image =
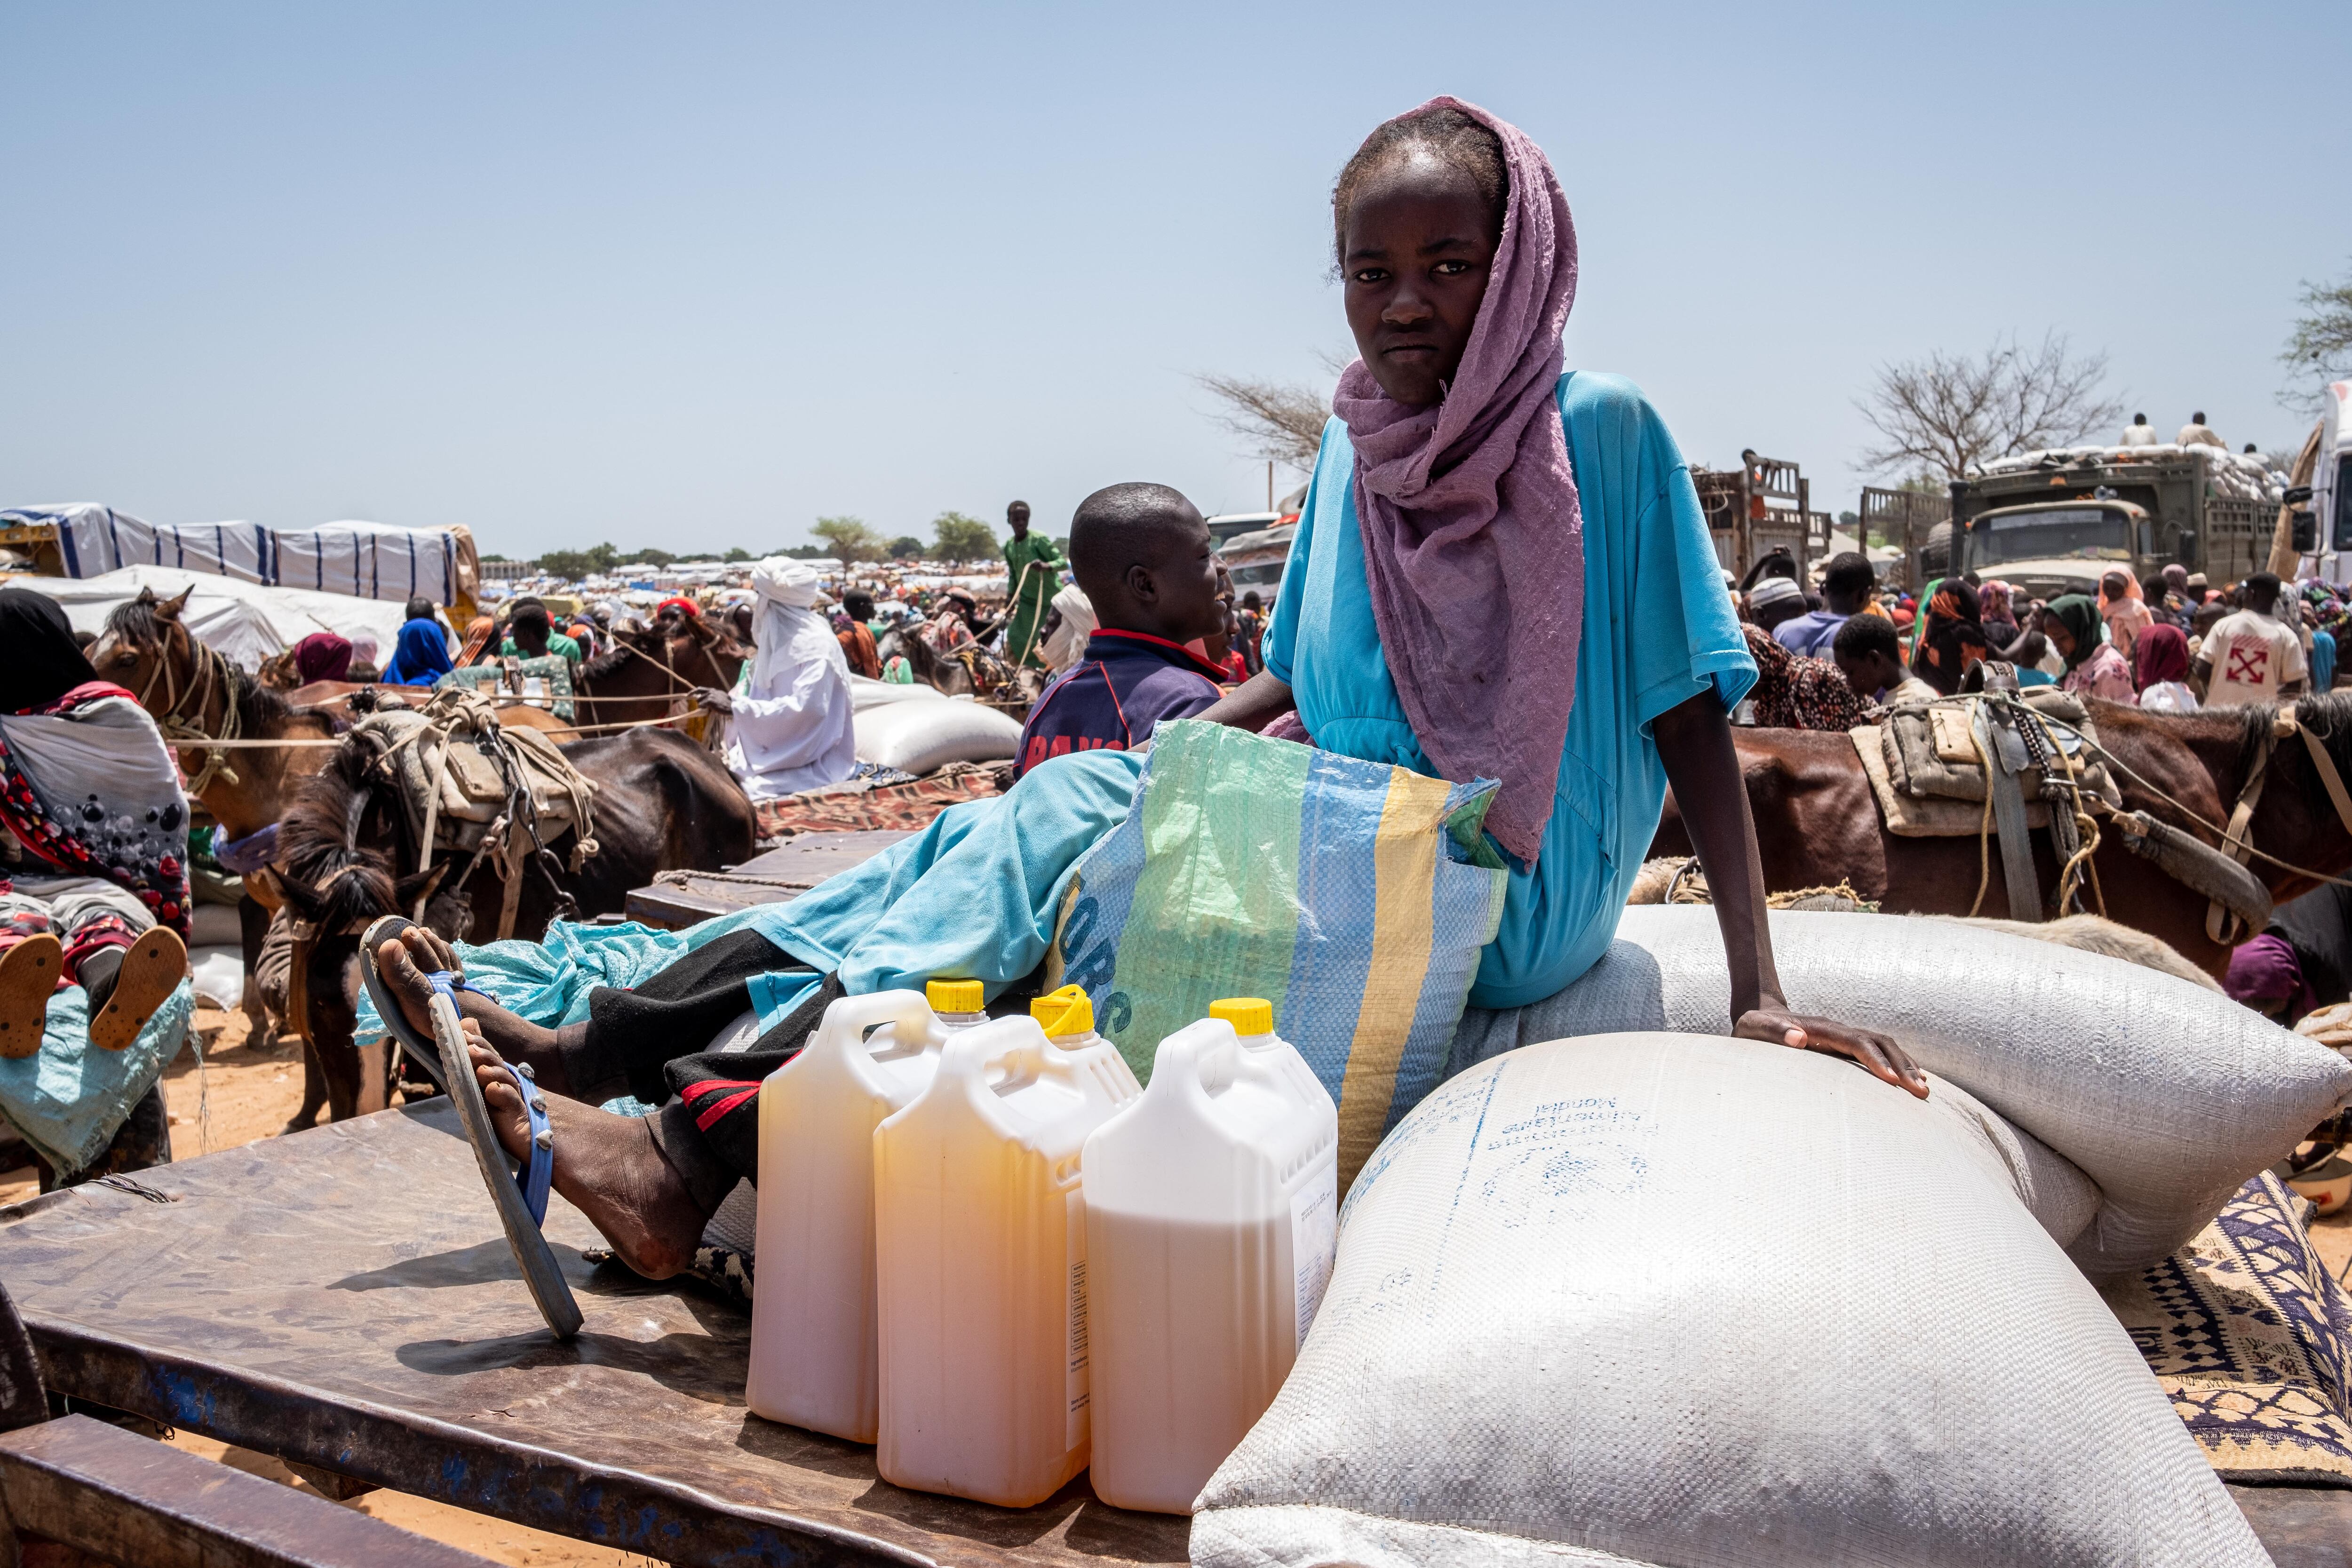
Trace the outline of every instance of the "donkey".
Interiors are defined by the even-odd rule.
[[[280,830],[278,878],[286,897],[310,933],[297,946],[296,976],[299,1012],[324,1073],[331,1119],[341,1120],[383,1104],[387,1064],[363,1061],[354,1039],[359,933],[382,914],[412,912],[420,895],[427,895],[422,922],[450,940],[488,939],[497,931],[505,887],[487,863],[462,889],[457,886],[471,856],[447,851],[425,871],[396,787],[374,767],[389,742],[364,728],[351,734],[295,800]],[[558,914],[576,919],[622,911],[627,892],[668,868],[718,869],[750,858],[756,832],[751,806],[726,767],[684,737],[663,730],[645,729],[565,745],[562,753],[596,785],[594,836],[601,848],[575,872],[568,868],[575,833],[569,827],[516,870],[523,879],[514,931],[518,939],[537,940]]]

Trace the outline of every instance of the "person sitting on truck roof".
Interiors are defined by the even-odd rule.
[[[1774,638],[1791,652],[1803,657],[1822,658],[1830,652],[1838,628],[1849,617],[1864,610],[1877,584],[1874,571],[1866,556],[1855,552],[1844,552],[1828,561],[1822,580],[1824,605],[1770,628]]]
[[[2126,447],[2154,446],[2159,444],[2158,432],[2148,424],[2147,416],[2143,413],[2134,415],[2133,423],[2124,430],[2118,444]]]
[[[2181,427],[2177,438],[2178,443],[2183,447],[2193,445],[2210,446],[2227,451],[2226,442],[2206,423],[2206,416],[2203,411],[2196,411],[2190,423]]]
[[[1196,507],[1167,485],[1128,483],[1099,489],[1081,502],[1071,523],[1070,552],[1075,571],[1098,621],[1080,660],[1049,684],[1028,716],[1015,757],[1016,772],[1023,773],[1055,757],[1097,749],[1129,750],[1144,742],[1162,720],[1191,717],[1217,702],[1225,673],[1184,645],[1224,632],[1224,609],[1213,542]]]
[[[2221,616],[2205,635],[2193,661],[2190,684],[2207,708],[2273,703],[2301,694],[2306,673],[2304,649],[2296,630],[2275,616],[2281,584],[2278,577],[2264,571],[2249,576],[2241,588],[2241,608]]]

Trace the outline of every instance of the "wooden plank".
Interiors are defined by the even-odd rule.
[[[625,902],[625,918],[672,931],[757,904],[788,900],[828,878],[854,867],[913,834],[901,829],[797,835],[781,847],[719,873],[679,871],[667,874],[654,885],[630,891]]]
[[[2278,1568],[2352,1568],[2352,1489],[2231,1485],[2229,1489]]]
[[[488,1561],[322,1500],[80,1415],[72,1415],[0,1436],[0,1502],[16,1534],[79,1549],[114,1563],[147,1568],[485,1568]]]
[[[750,1416],[741,1401],[751,1338],[748,1314],[683,1280],[656,1285],[580,1255],[600,1238],[559,1195],[544,1226],[586,1320],[576,1340],[559,1344],[531,1306],[447,1101],[437,1100],[179,1163],[143,1175],[180,1201],[161,1205],[91,1185],[0,1210],[0,1264],[53,1390],[334,1473],[679,1564],[920,1563],[1094,1568],[1185,1560],[1188,1521],[1108,1508],[1081,1479],[1036,1509],[1011,1510],[899,1489],[879,1479],[872,1449]]]

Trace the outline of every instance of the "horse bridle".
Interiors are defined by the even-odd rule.
[[[240,737],[241,722],[233,681],[225,657],[197,638],[176,621],[165,621],[165,634],[158,644],[157,664],[136,699],[142,709],[146,709],[158,679],[164,682],[167,705],[157,721],[166,739],[233,742]],[[204,765],[189,782],[188,794],[199,796],[216,776],[233,785],[240,782],[223,748],[208,748]],[[172,633],[175,630],[186,637],[199,675],[182,694],[172,673]],[[215,683],[221,687],[225,700],[222,732],[215,736],[199,723]],[[183,714],[183,703],[194,701],[194,719]]]

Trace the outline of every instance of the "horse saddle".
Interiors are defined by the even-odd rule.
[[[488,698],[461,687],[444,689],[421,710],[390,710],[372,716],[357,728],[376,732],[386,745],[379,768],[386,765],[424,859],[438,849],[476,850],[495,826],[502,837],[517,827],[541,847],[572,828],[588,853],[593,853],[593,783],[581,773],[542,731],[524,727],[501,728]]]
[[[1858,727],[1848,731],[1889,832],[1900,837],[1976,837],[1984,831],[1990,786],[1984,763],[1988,753],[2000,756],[2023,804],[2023,827],[2048,828],[2049,808],[2042,789],[2044,771],[2028,753],[2015,725],[1979,724],[1981,698],[1965,696],[1933,703],[1903,704],[1890,710],[1879,724]],[[2034,688],[2021,695],[2027,710],[2052,721],[2036,727],[2048,755],[2069,763],[2081,789],[2119,809],[2121,793],[2105,764],[2088,748],[2096,744],[2096,732],[2078,698],[2053,688]]]

